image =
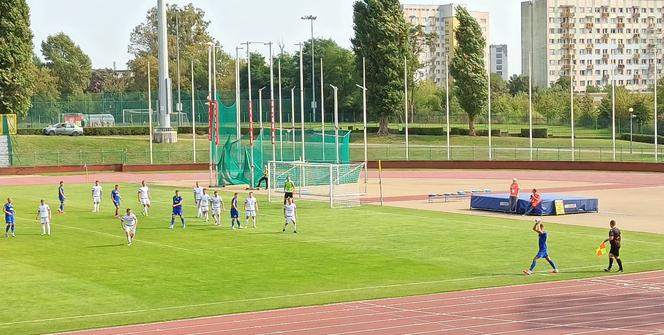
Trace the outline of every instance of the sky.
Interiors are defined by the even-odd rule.
[[[314,33],[317,38],[331,38],[344,47],[351,47],[350,39],[353,35],[352,22],[352,0],[172,0],[167,3],[175,3],[181,6],[192,3],[206,12],[206,19],[210,21],[210,31],[213,37],[219,40],[227,52],[233,55],[236,46],[245,41],[283,42],[287,50],[295,51],[294,44],[311,38],[310,23],[299,18],[305,15],[317,16],[314,26]],[[94,68],[111,68],[124,69],[129,58],[128,49],[130,34],[134,27],[144,21],[149,8],[156,5],[157,0],[27,0],[31,10],[31,23],[34,36],[35,51],[40,54],[40,45],[49,35],[63,32],[68,35],[90,56]],[[466,4],[471,11],[488,11],[491,16],[491,44],[508,44],[510,74],[520,72],[520,0],[465,0],[453,2],[457,4]],[[402,3],[415,4],[447,4],[451,1],[403,0]],[[260,53],[260,47],[255,46]]]

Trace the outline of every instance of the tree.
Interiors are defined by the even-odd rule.
[[[510,77],[510,78],[507,84],[509,90],[511,95],[515,96],[520,93],[527,93],[529,89],[529,80],[528,76],[524,75],[514,75]]]
[[[41,45],[41,51],[46,61],[46,65],[52,72],[57,79],[58,89],[62,97],[79,94],[88,88],[92,72],[90,59],[70,37],[63,33],[49,36]]]
[[[414,115],[418,117],[420,122],[427,122],[433,116],[442,114],[440,113],[445,106],[445,91],[438,88],[435,83],[429,80],[425,80],[418,83],[414,90],[414,95],[413,102],[414,106],[413,111]]]
[[[507,85],[507,81],[503,80],[501,76],[495,73],[491,73],[490,76],[491,95],[501,95],[508,94],[510,93]]]
[[[569,92],[571,84],[571,77],[569,76],[561,76],[557,81],[553,83],[552,88],[557,88],[563,91]]]
[[[34,84],[32,100],[33,110],[38,109],[42,115],[47,115],[51,116],[51,119],[55,119],[60,110],[60,106],[58,99],[60,95],[57,88],[57,78],[53,75],[51,70],[35,55],[33,57],[33,78],[39,78],[39,80],[35,80]]]
[[[576,118],[581,125],[587,127],[596,127],[597,123],[598,115],[598,111],[594,104],[592,97],[587,94],[580,97],[575,97],[574,103],[575,109],[575,114]]]
[[[534,110],[539,114],[545,117],[547,124],[552,124],[560,118],[569,111],[569,96],[564,92],[557,88],[547,88],[538,90],[534,100]]]
[[[455,32],[455,36],[457,43],[450,70],[455,81],[455,85],[459,91],[458,98],[460,103],[464,110],[468,115],[468,120],[469,132],[471,136],[475,136],[475,127],[474,122],[476,117],[482,113],[486,108],[488,97],[487,85],[488,81],[484,59],[484,52],[486,45],[486,41],[483,35],[480,27],[476,20],[471,16],[465,8],[457,6],[456,18],[459,22],[459,26]]]
[[[89,86],[87,90],[88,92],[95,93],[105,92],[120,93],[125,92],[129,85],[131,80],[129,73],[126,71],[116,71],[112,69],[100,69],[96,70],[93,70],[92,73]]]
[[[403,92],[404,82],[403,75],[404,59],[411,57],[409,37],[409,27],[405,20],[398,0],[359,0],[354,3],[353,10],[354,31],[355,35],[352,39],[353,49],[357,59],[357,66],[361,73],[362,57],[366,57],[367,83],[370,112],[379,118],[379,135],[388,135],[388,119],[402,109],[405,98]]]
[[[235,66],[232,57],[221,50],[221,45],[214,41],[208,30],[210,22],[205,19],[205,11],[190,4],[183,7],[172,5],[167,6],[167,40],[169,52],[169,74],[173,83],[173,88],[177,88],[177,46],[179,42],[180,50],[180,65],[182,87],[184,91],[190,91],[191,74],[191,61],[194,60],[195,89],[208,91],[208,43],[215,43],[216,50],[218,90],[235,90],[234,72]],[[133,57],[127,64],[134,74],[134,82],[131,87],[136,90],[147,90],[147,64],[150,63],[152,74],[151,84],[153,88],[157,88],[158,60],[158,21],[156,7],[152,7],[147,13],[145,21],[132,30],[128,51]],[[176,39],[179,31],[179,41]]]
[[[31,97],[33,89],[34,73],[32,58],[33,53],[32,32],[30,28],[29,8],[25,0],[0,0],[0,114],[12,114],[25,115],[31,105]]]

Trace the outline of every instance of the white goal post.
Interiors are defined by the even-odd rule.
[[[147,125],[149,118],[148,113],[148,109],[123,109],[122,114],[122,125]],[[188,113],[180,112],[172,112],[170,115],[171,122],[173,125],[184,126],[188,126],[190,125]],[[153,110],[153,120],[158,120],[158,112],[155,110]]]
[[[361,184],[362,176],[366,171],[364,163],[335,164],[331,163],[314,163],[298,161],[283,162],[279,161],[269,161],[268,166],[268,201],[283,201],[281,195],[285,193],[284,184],[288,176],[295,183],[295,193],[294,197],[299,198],[329,202],[330,208],[353,207],[360,206],[360,199],[365,193]]]

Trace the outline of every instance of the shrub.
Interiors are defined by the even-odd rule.
[[[647,143],[654,144],[654,135],[634,134],[633,135],[633,140],[634,142]],[[621,139],[626,141],[630,141],[630,135],[631,134],[627,133],[621,135]],[[663,144],[664,144],[664,136],[658,136],[658,143]]]
[[[548,136],[548,129],[546,128],[533,128],[533,138],[547,138]],[[529,137],[530,131],[530,129],[526,128],[522,128],[521,131],[521,137]]]

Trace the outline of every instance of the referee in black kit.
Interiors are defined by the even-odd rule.
[[[617,263],[619,267],[618,272],[623,272],[623,267],[622,262],[620,258],[621,236],[621,231],[616,226],[616,221],[611,219],[610,224],[611,228],[609,232],[609,237],[603,243],[610,242],[609,263],[608,267],[603,271],[610,272],[613,265],[614,259]]]

